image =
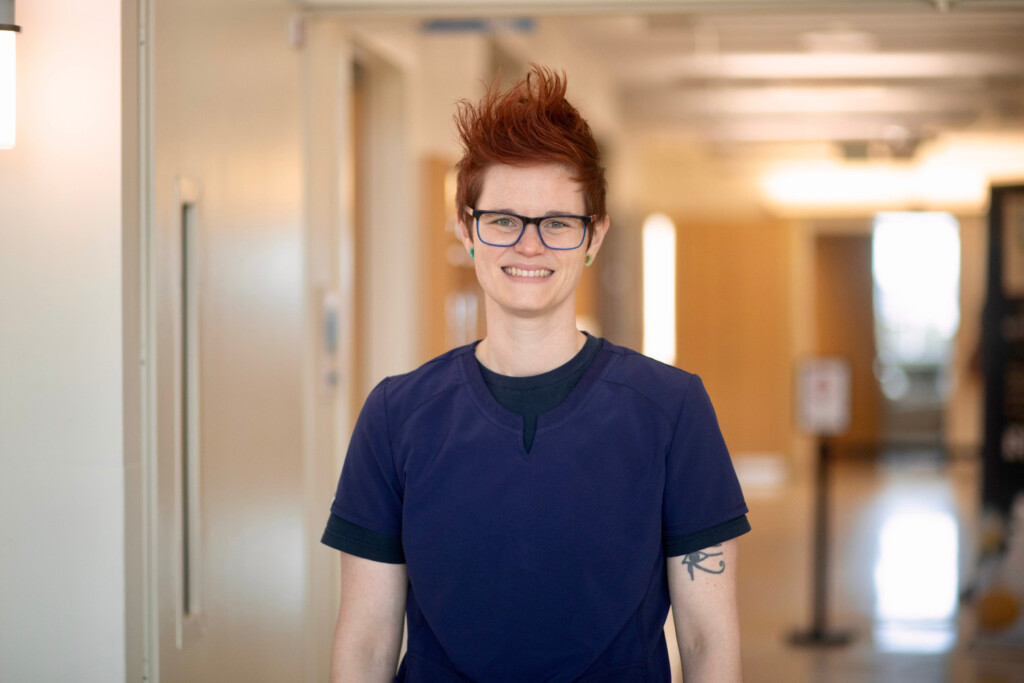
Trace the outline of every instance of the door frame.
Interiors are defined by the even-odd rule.
[[[151,269],[155,259],[152,229],[152,101],[152,40],[153,0],[121,0],[122,30],[122,297],[124,468],[125,671],[127,680],[155,683],[159,677],[156,608],[156,453],[155,294]]]

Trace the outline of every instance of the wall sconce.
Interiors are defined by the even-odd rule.
[[[14,24],[14,0],[0,0],[0,149],[8,149],[14,146],[15,138],[16,51],[15,46],[15,34],[20,31],[20,27]]]

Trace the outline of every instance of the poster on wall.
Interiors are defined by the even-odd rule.
[[[985,410],[982,454],[983,466],[982,498],[984,526],[978,582],[977,639],[981,644],[1024,646],[1024,186],[992,187],[989,220],[988,285],[982,325],[982,356],[985,386]]]

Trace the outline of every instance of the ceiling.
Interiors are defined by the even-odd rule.
[[[403,2],[307,0],[306,7],[354,17],[400,17],[419,21],[454,19],[448,30],[527,32],[552,25],[613,79],[625,124],[642,129],[671,131],[675,135],[714,143],[825,142],[835,144],[846,158],[912,158],[921,143],[955,130],[995,134],[1024,131],[1024,2],[1009,0],[857,0],[827,2],[811,0],[636,0],[556,0],[545,2],[407,0]],[[459,26],[457,20],[479,19]]]
[[[919,142],[951,129],[985,130],[1024,129],[1024,8],[940,12],[922,2],[915,8],[884,8],[885,3],[856,2],[858,8],[876,5],[875,11],[762,11],[681,13],[592,18],[579,22],[581,42],[616,80],[627,120],[633,123],[670,128],[697,139],[727,142],[835,141],[848,156],[888,154],[898,157],[912,155]]]

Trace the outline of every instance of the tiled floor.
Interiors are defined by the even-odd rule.
[[[811,594],[813,478],[801,478],[774,486],[750,486],[747,491],[754,532],[740,540],[739,587],[745,678],[749,683],[784,681],[860,682],[865,681],[996,683],[1024,682],[1024,649],[993,656],[972,647],[973,619],[970,605],[959,605],[958,595],[972,581],[977,520],[979,465],[974,461],[939,462],[933,458],[904,455],[887,462],[843,460],[832,469],[832,512],[829,587],[829,627],[853,633],[852,644],[839,647],[796,647],[787,643],[790,633],[810,626]]]

